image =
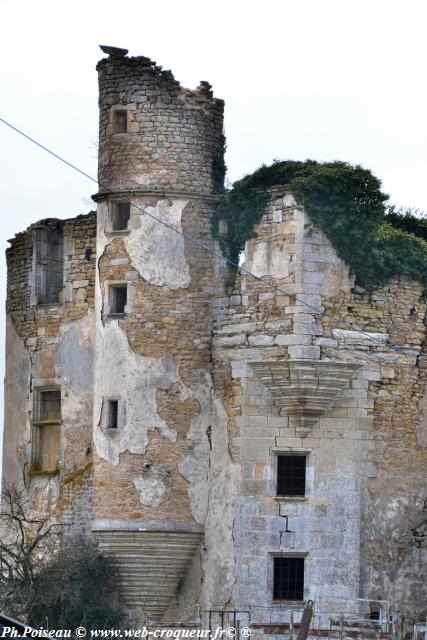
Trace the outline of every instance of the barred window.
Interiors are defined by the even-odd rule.
[[[277,496],[305,496],[306,486],[306,455],[297,455],[278,455],[277,464]]]
[[[287,600],[302,601],[304,598],[304,557],[274,557],[273,592],[273,600]]]

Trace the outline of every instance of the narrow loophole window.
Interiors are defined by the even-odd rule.
[[[117,110],[113,112],[113,127],[114,133],[127,133],[127,110]]]
[[[107,428],[112,429],[117,429],[118,425],[118,400],[109,400],[108,403],[107,424]]]

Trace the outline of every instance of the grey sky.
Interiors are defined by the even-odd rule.
[[[424,0],[280,0],[211,0],[112,1],[0,0],[1,98],[0,115],[95,176],[96,160],[92,142],[97,138],[97,91],[96,62],[102,56],[98,43],[127,47],[132,55],[147,55],[173,72],[182,85],[193,88],[203,79],[212,83],[215,95],[226,100],[225,125],[229,178],[233,180],[276,158],[332,160],[340,159],[363,165],[375,171],[394,204],[427,210],[427,194],[425,189],[427,132],[425,71],[427,42],[425,32],[427,8]],[[8,238],[42,217],[70,217],[89,210],[85,201],[97,188],[0,124],[1,201],[2,205],[0,296],[4,299],[5,277],[4,251]],[[4,319],[2,313],[0,331],[4,335]]]

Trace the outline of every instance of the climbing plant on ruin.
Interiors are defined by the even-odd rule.
[[[381,189],[381,182],[369,170],[343,162],[318,163],[312,160],[302,161],[276,161],[270,166],[263,165],[253,173],[234,183],[230,190],[225,190],[212,223],[215,236],[219,239],[222,249],[231,260],[236,261],[247,239],[253,237],[255,227],[262,217],[268,199],[267,190],[276,185],[287,185],[299,204],[304,207],[314,225],[320,227],[332,243],[337,253],[349,266],[356,279],[357,284],[369,289],[382,285],[394,276],[402,275],[421,280],[427,289],[427,222],[411,211],[401,211],[387,205],[388,197]],[[220,218],[227,221],[227,234],[221,237],[218,231]]]

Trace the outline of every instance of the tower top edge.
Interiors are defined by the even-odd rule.
[[[207,80],[201,80],[196,89],[190,89],[181,86],[180,82],[176,80],[171,70],[166,70],[160,65],[146,56],[128,56],[128,49],[107,45],[99,45],[101,50],[108,56],[98,61],[96,68],[99,71],[106,67],[127,68],[137,73],[141,72],[155,76],[180,90],[185,94],[197,95],[201,98],[210,100],[219,105],[224,105],[224,101],[213,96],[212,86]]]

